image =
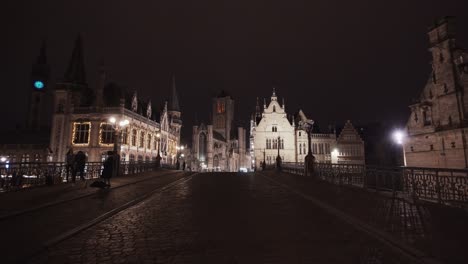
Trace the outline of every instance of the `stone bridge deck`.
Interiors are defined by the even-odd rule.
[[[451,250],[458,253],[447,258],[447,254],[427,254],[423,249],[433,252],[436,245],[429,244],[419,236],[428,232],[416,232],[409,238],[400,235],[402,227],[393,220],[388,222],[395,228],[387,231],[379,224],[380,218],[373,215],[376,207],[402,210],[398,203],[386,208],[374,194],[347,188],[341,188],[311,179],[284,173],[207,173],[193,174],[178,172],[168,173],[152,172],[145,176],[154,178],[110,190],[74,189],[68,192],[69,197],[76,197],[77,192],[92,192],[96,194],[56,207],[40,209],[31,214],[26,213],[15,217],[3,217],[1,225],[10,227],[3,231],[0,239],[2,247],[8,254],[7,262],[48,263],[439,263],[465,263],[467,257],[463,251]],[[26,204],[29,198],[19,199],[19,194],[8,194],[10,203]],[[143,194],[149,194],[137,202],[124,207],[119,206]],[[122,208],[107,217],[93,220],[116,208]],[[457,240],[452,247],[467,245]],[[0,196],[0,204],[4,203],[5,196]],[[35,204],[42,204],[37,197]],[[418,225],[416,220],[410,224]],[[77,231],[70,233],[71,228]]]

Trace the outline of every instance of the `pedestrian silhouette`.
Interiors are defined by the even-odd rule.
[[[102,173],[101,178],[103,178],[107,188],[110,188],[110,179],[112,178],[114,171],[114,164],[116,156],[113,151],[108,151],[108,156],[104,162],[103,167],[104,167]]]
[[[69,175],[71,172],[73,180],[75,177],[75,156],[72,148],[69,148],[68,152],[66,154],[66,181],[69,182]]]
[[[86,162],[86,156],[84,152],[82,151],[78,151],[78,152],[75,156],[74,162],[75,166],[75,175],[71,175],[73,176],[72,180],[74,184],[76,176],[79,172],[80,176],[81,181],[85,181],[84,175],[84,171]]]

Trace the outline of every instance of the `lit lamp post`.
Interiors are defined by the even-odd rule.
[[[119,120],[118,120],[114,117],[110,117],[109,121],[112,125],[114,129],[114,144],[113,149],[115,157],[113,167],[112,173],[112,177],[117,176],[120,168],[120,148],[122,137],[121,138],[122,129],[130,123],[127,119]]]
[[[180,168],[179,154],[179,150],[180,151],[184,150],[184,146],[176,146],[177,153],[176,154],[176,167],[178,171]]]
[[[280,155],[281,139],[279,135],[278,137],[277,146],[277,150],[278,154],[277,152],[276,163],[276,167],[278,171],[281,171],[282,160]]]
[[[129,121],[126,119],[118,121],[115,117],[111,117],[110,119],[109,117],[109,122],[113,125],[114,131],[114,149],[115,153],[120,154],[120,150],[121,138],[122,129],[129,124]]]
[[[313,120],[307,119],[302,125],[305,130],[306,130],[308,138],[308,152],[305,158],[305,176],[313,176],[315,159],[314,155],[312,154],[311,141],[311,133],[313,128],[313,124],[314,124]]]
[[[396,130],[395,132],[394,130],[393,136],[394,142],[399,145],[401,145],[403,153],[403,164],[406,168],[407,163],[406,162],[406,157],[404,144],[406,140],[406,133],[402,130]]]

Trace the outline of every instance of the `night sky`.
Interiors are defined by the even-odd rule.
[[[175,73],[184,123],[184,138],[189,137],[196,113],[199,121],[208,121],[212,97],[224,88],[236,101],[236,117],[246,125],[255,105],[255,97],[269,97],[273,86],[277,87],[277,96],[285,98],[288,114],[302,108],[310,118],[317,120],[323,126],[332,123],[340,124],[349,119],[358,124],[379,121],[403,125],[406,121],[410,101],[419,95],[430,73],[430,56],[428,52],[427,29],[437,17],[452,15],[457,17],[458,38],[463,47],[468,47],[468,1],[411,1],[405,0],[381,1],[286,0],[280,1],[265,0],[131,1],[65,1],[61,0],[23,1],[18,0],[4,2],[0,11],[3,26],[1,46],[2,53],[1,74],[3,94],[0,98],[0,110],[5,124],[10,127],[23,122],[26,112],[31,64],[37,57],[42,40],[46,38],[48,59],[51,66],[53,82],[62,78],[72,51],[74,40],[78,33],[82,33],[88,84],[95,87],[98,62],[104,61],[111,80],[135,90],[145,98],[151,98],[158,109],[169,94],[170,73]]]

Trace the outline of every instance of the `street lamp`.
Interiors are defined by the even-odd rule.
[[[406,132],[402,130],[395,130],[392,136],[395,143],[402,146],[403,156],[403,163],[406,168],[407,163],[406,162],[406,156],[404,144],[407,138]]]
[[[179,155],[179,151],[182,151],[184,148],[184,146],[176,146],[177,153],[176,154],[176,165],[178,170],[180,166]]]
[[[120,152],[121,138],[122,129],[130,123],[127,119],[122,119],[118,120],[114,117],[109,117],[109,122],[111,123],[114,130],[114,144],[113,148],[114,156],[114,160],[112,173],[112,177],[117,176],[120,169]]]
[[[110,116],[109,121],[112,125],[114,129],[114,150],[118,155],[120,151],[121,137],[122,129],[129,124],[129,120],[125,119],[122,119],[118,121],[115,117],[111,117]]]
[[[277,149],[276,166],[278,171],[281,171],[282,160],[280,154],[281,140],[280,136],[278,136],[277,141]]]

